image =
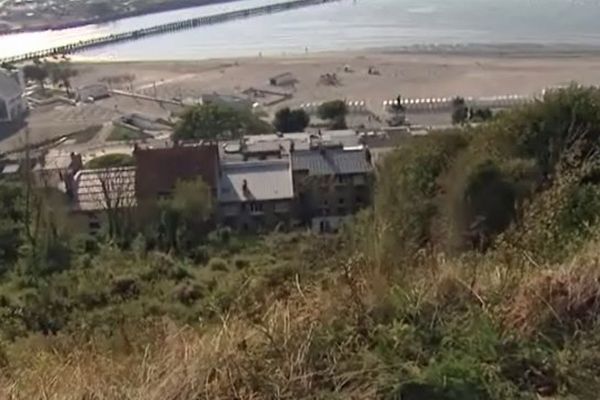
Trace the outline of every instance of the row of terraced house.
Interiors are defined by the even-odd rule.
[[[255,231],[306,226],[317,232],[335,232],[347,218],[371,203],[373,180],[373,166],[369,149],[361,143],[360,135],[353,131],[331,131],[314,134],[302,133],[279,135],[274,134],[249,136],[240,141],[202,143],[137,145],[134,150],[135,166],[94,170],[82,169],[80,160],[75,155],[70,169],[65,175],[67,191],[72,197],[75,212],[88,218],[90,231],[94,232],[102,227],[105,210],[116,207],[128,207],[141,209],[171,195],[178,181],[202,178],[211,189],[216,202],[214,221],[217,225],[225,225],[243,231]]]

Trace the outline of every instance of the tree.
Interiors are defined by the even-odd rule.
[[[338,118],[344,118],[348,114],[348,110],[347,106],[345,102],[341,100],[336,100],[332,101],[326,102],[319,106],[317,112],[320,118],[324,120],[334,120]]]
[[[324,120],[328,120],[330,123],[330,129],[347,129],[346,116],[348,112],[348,109],[345,102],[341,100],[333,100],[335,101],[326,102],[322,104],[318,108],[317,112],[320,118]]]
[[[159,240],[164,248],[179,250],[190,249],[200,236],[199,233],[204,231],[206,222],[209,220],[213,209],[213,203],[211,189],[200,177],[195,180],[187,181],[178,181],[175,187],[172,197],[163,201],[159,204],[160,214]]]
[[[45,89],[44,83],[48,76],[49,75],[48,70],[44,64],[38,62],[34,62],[33,64],[26,65],[23,70],[25,78],[28,80],[32,80],[38,82],[40,88],[44,93]]]
[[[452,120],[453,124],[463,124],[468,121],[469,115],[469,110],[467,106],[464,98],[460,97],[455,97],[452,102]]]
[[[70,95],[71,83],[70,79],[78,75],[78,71],[72,67],[69,61],[62,61],[58,63],[52,63],[48,64],[49,73],[52,81],[55,85],[62,85],[65,89],[68,95]]]
[[[113,239],[125,240],[129,239],[132,235],[133,216],[132,211],[135,204],[135,172],[128,168],[117,168],[108,168],[99,172],[98,177],[100,184],[100,190],[97,194],[98,198],[96,200],[102,207],[106,213],[108,224],[108,236]]]
[[[276,113],[275,118],[273,124],[278,131],[283,133],[298,132],[302,132],[309,125],[310,119],[309,115],[305,111],[301,109],[289,110],[291,109],[287,107],[281,109]]]
[[[0,182],[0,272],[4,272],[5,268],[17,260],[19,253],[19,248],[22,243],[24,232],[24,191],[22,186],[15,183]]]
[[[470,115],[470,121],[477,122],[484,122],[489,120],[493,118],[493,114],[490,108],[472,108],[469,113]]]
[[[8,71],[13,71],[17,69],[15,65],[12,63],[6,62],[4,62],[0,64],[0,68],[4,69]]]
[[[252,134],[267,133],[272,131],[272,127],[253,114],[248,110],[241,111],[225,106],[213,104],[204,104],[188,108],[184,113],[180,121],[177,125],[173,137],[176,140],[191,140],[196,139],[209,140],[236,139],[241,137],[246,134]]]

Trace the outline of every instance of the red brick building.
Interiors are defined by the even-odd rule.
[[[134,150],[134,154],[137,172],[136,176],[135,191],[138,202],[154,201],[160,198],[168,196],[172,193],[178,180],[191,180],[200,177],[214,190],[217,186],[219,166],[218,146],[214,144],[183,144],[170,147],[154,148],[147,148],[139,147]]]

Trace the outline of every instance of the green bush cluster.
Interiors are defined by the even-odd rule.
[[[410,141],[385,160],[379,175],[374,217],[380,230],[386,232],[382,237],[383,253],[394,259],[393,251],[410,256],[426,246],[453,253],[471,249],[486,250],[494,246],[496,237],[510,229],[542,233],[540,227],[521,228],[526,225],[545,223],[544,228],[554,231],[553,251],[546,247],[538,251],[546,257],[557,254],[579,233],[590,232],[585,227],[595,223],[598,208],[595,199],[597,187],[599,118],[598,113],[599,89],[573,86],[567,89],[547,93],[545,99],[502,114],[489,123],[457,132],[447,131]],[[550,193],[555,193],[556,198],[543,217],[539,215],[540,201],[550,201]],[[527,218],[532,209],[538,210],[535,217]],[[531,237],[523,242],[534,242],[536,238]]]

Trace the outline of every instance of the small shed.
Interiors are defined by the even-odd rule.
[[[269,80],[270,85],[275,86],[288,86],[293,85],[299,81],[295,78],[295,77],[291,72],[287,72],[271,77]]]
[[[102,84],[92,84],[77,88],[76,92],[78,101],[95,101],[99,99],[106,98],[110,96],[109,90],[107,86]]]

